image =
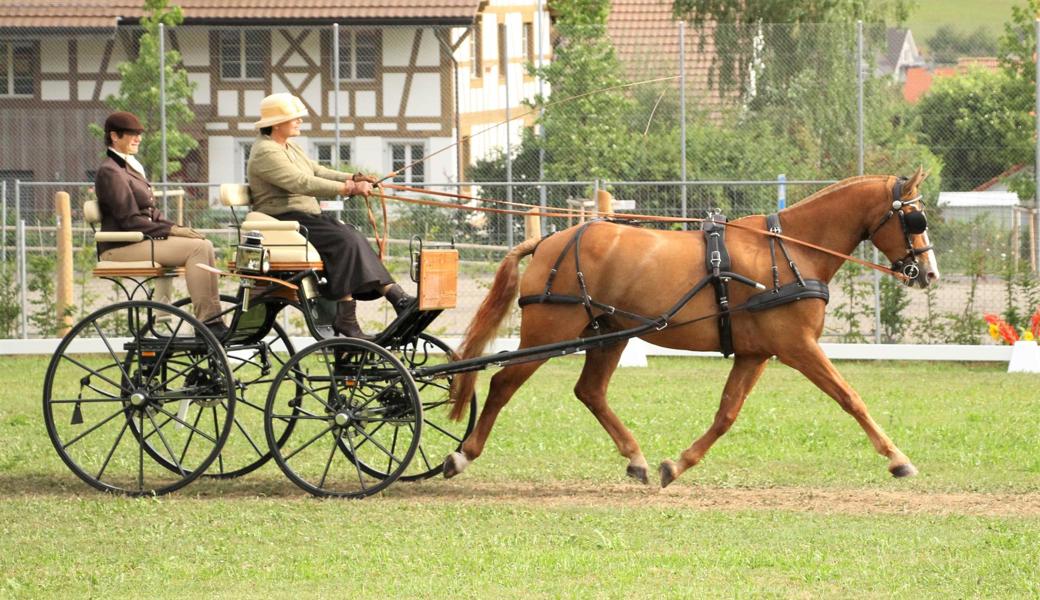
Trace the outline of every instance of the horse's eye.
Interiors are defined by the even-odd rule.
[[[925,232],[927,228],[927,220],[923,212],[915,210],[915,211],[908,213],[904,213],[903,221],[908,232],[912,234],[921,234]]]

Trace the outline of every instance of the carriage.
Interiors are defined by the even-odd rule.
[[[46,427],[59,456],[79,478],[100,490],[140,495],[169,493],[202,476],[228,478],[244,475],[273,459],[291,481],[316,496],[366,497],[398,481],[457,475],[480,455],[499,411],[539,364],[552,357],[586,351],[585,367],[574,391],[599,420],[628,461],[627,475],[647,483],[647,464],[636,441],[606,404],[606,388],[627,340],[637,336],[661,345],[736,354],[715,422],[678,460],[660,464],[662,487],[696,464],[731,423],[772,355],[803,373],[857,419],[894,476],[912,475],[917,471],[870,417],[862,401],[835,370],[818,346],[829,280],[860,241],[868,238],[893,261],[892,270],[870,264],[923,287],[938,277],[917,189],[924,176],[920,169],[912,178],[858,177],[824,189],[780,216],[753,216],[730,222],[711,216],[704,222],[702,239],[676,231],[650,231],[625,222],[578,226],[554,237],[524,242],[508,253],[459,353],[425,330],[453,300],[455,250],[413,241],[411,272],[419,287],[420,305],[401,314],[371,342],[332,334],[333,311],[318,293],[323,265],[298,224],[249,213],[240,228],[263,233],[262,245],[246,236],[226,274],[240,279],[236,295],[223,298],[231,325],[226,338],[218,339],[186,310],[186,301],[166,303],[153,300],[145,284],[179,274],[154,264],[99,264],[94,274],[120,283],[127,300],[100,309],[79,322],[60,343],[47,369],[43,398]],[[517,351],[482,356],[518,289],[522,294],[521,344]],[[288,306],[299,310],[314,341],[300,350],[275,318]],[[474,372],[493,366],[507,366],[495,376],[478,421]],[[222,188],[221,199],[232,208],[249,204],[244,185]],[[649,269],[647,247],[663,248],[670,263]],[[519,283],[518,261],[540,247]],[[98,240],[138,241],[111,237],[131,234],[100,232]],[[783,285],[777,246],[786,262]],[[636,280],[658,293],[642,293]]]
[[[472,397],[468,417],[459,423],[445,419],[451,376],[417,371],[451,361],[452,348],[426,330],[442,310],[454,304],[457,252],[449,246],[411,241],[411,276],[419,286],[421,303],[401,314],[371,341],[336,336],[331,325],[336,307],[319,295],[323,264],[300,225],[251,212],[239,223],[236,208],[249,204],[246,186],[224,185],[220,195],[243,235],[228,272],[240,281],[235,295],[220,297],[230,332],[220,340],[192,315],[189,298],[170,303],[153,298],[153,291],[168,288],[170,279],[202,264],[168,269],[152,261],[98,263],[92,274],[113,281],[126,299],[85,316],[61,341],[46,372],[43,397],[46,428],[59,456],[76,475],[97,489],[134,495],[164,494],[179,489],[199,477],[232,478],[247,474],[273,458],[291,480],[314,495],[362,497],[377,493],[398,479],[424,479],[440,472],[442,458],[460,444],[473,426],[477,399]],[[288,308],[295,308],[315,343],[290,337],[278,317]],[[143,234],[96,232],[97,241],[141,241]],[[101,221],[96,204],[88,201],[83,212],[91,224]]]

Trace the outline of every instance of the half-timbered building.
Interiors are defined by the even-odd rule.
[[[311,111],[299,141],[315,159],[327,164],[346,163],[379,174],[400,170],[399,181],[442,182],[465,178],[464,165],[504,144],[504,135],[493,130],[460,144],[468,136],[504,120],[508,106],[514,116],[522,112],[522,101],[537,92],[535,79],[525,73],[524,64],[549,55],[548,16],[536,0],[286,0],[280,3],[237,0],[179,0],[186,21],[168,32],[167,47],[178,50],[194,89],[190,104],[196,120],[183,128],[199,141],[199,147],[183,160],[184,168],[172,180],[219,183],[242,181],[262,97],[274,92],[290,92],[300,97]],[[88,131],[88,123],[101,123],[110,109],[103,100],[120,89],[119,63],[134,58],[142,9],[140,0],[23,0],[0,4],[0,178],[44,181],[90,181],[103,148]],[[529,117],[510,123],[518,144],[519,129],[533,120]],[[418,159],[455,144],[453,149],[416,164]]]

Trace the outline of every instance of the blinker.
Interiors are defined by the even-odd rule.
[[[923,212],[919,211],[915,211],[903,214],[903,222],[908,233],[917,235],[925,232],[927,228],[927,220]]]

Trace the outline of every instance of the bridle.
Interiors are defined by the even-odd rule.
[[[908,278],[908,282],[917,278],[921,272],[917,257],[932,250],[932,245],[916,248],[912,244],[912,236],[923,234],[927,229],[927,220],[922,210],[918,208],[904,213],[903,208],[908,206],[912,207],[920,202],[923,197],[919,194],[908,200],[902,200],[903,187],[909,179],[905,177],[900,177],[893,186],[891,208],[882,218],[880,222],[864,238],[873,241],[874,236],[894,215],[898,215],[907,250],[907,254],[892,263],[892,270],[899,272]]]

